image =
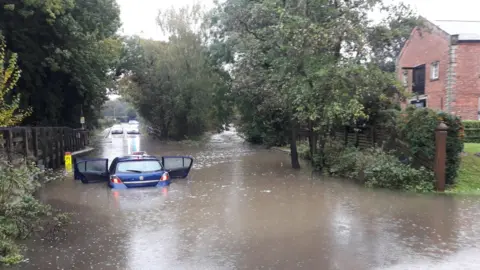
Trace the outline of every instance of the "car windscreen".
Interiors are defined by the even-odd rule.
[[[153,172],[162,170],[162,167],[160,162],[156,160],[134,160],[130,161],[123,161],[118,163],[117,166],[116,172],[119,173],[136,173]]]

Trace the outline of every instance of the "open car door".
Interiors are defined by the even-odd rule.
[[[75,160],[74,165],[74,177],[76,180],[80,180],[84,183],[105,181],[109,181],[108,164],[108,159],[84,159],[82,160]]]
[[[193,159],[192,157],[182,156],[164,156],[166,157],[162,157],[162,163],[165,170],[168,171],[171,178],[186,178],[188,175],[191,168],[193,164]]]

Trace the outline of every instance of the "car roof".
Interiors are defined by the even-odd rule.
[[[137,160],[158,160],[158,158],[154,156],[146,155],[129,155],[125,156],[117,157],[118,161],[122,161]]]

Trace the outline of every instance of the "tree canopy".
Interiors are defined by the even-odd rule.
[[[22,72],[16,88],[13,90],[14,94],[21,94],[20,107],[24,108],[31,107],[33,113],[24,120],[22,124],[43,125],[56,125],[79,126],[80,116],[83,112],[89,126],[94,125],[100,111],[98,110],[106,99],[106,89],[111,85],[121,46],[116,36],[116,32],[120,26],[119,9],[115,0],[75,1],[71,0],[29,1],[23,0],[19,1],[5,0],[0,8],[0,16],[4,19],[0,23],[0,29],[5,37],[7,48],[18,54],[18,64]]]
[[[19,110],[20,97],[19,95],[11,96],[11,91],[14,89],[19,79],[21,72],[18,67],[17,62],[18,58],[17,54],[7,52],[6,45],[3,36],[0,35],[0,126],[10,126],[15,125],[22,121],[24,117],[29,114],[29,110]],[[8,99],[9,95],[11,98]]]
[[[169,38],[167,42],[147,40],[136,37],[131,37],[126,39],[122,55],[122,64],[118,71],[124,75],[120,84],[121,93],[135,106],[139,114],[147,121],[161,130],[163,139],[181,139],[188,137],[200,135],[208,129],[217,127],[228,122],[229,107],[225,105],[229,78],[226,73],[214,65],[212,58],[207,49],[201,27],[203,15],[199,5],[178,9],[171,9],[160,12],[158,19],[158,24]]]
[[[335,126],[352,124],[361,119],[368,119],[376,109],[383,109],[393,104],[392,99],[401,95],[400,91],[392,91],[397,83],[390,65],[412,29],[405,31],[416,19],[406,6],[388,6],[380,0],[349,1],[345,0],[261,0],[257,1],[239,0],[228,0],[219,4],[211,17],[211,32],[216,48],[223,48],[225,62],[232,63],[232,93],[241,116],[240,130],[246,134],[249,140],[263,143],[280,144],[289,138],[291,146],[293,167],[299,167],[296,151],[297,132],[302,128],[310,130],[310,149],[314,155],[319,145],[321,151],[326,138]],[[374,8],[379,8],[390,14],[382,23],[374,24],[367,15]],[[403,26],[405,21],[409,22],[408,26]]]

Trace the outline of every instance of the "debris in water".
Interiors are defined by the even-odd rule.
[[[272,191],[270,190],[263,190],[260,192],[265,193],[269,193]]]

